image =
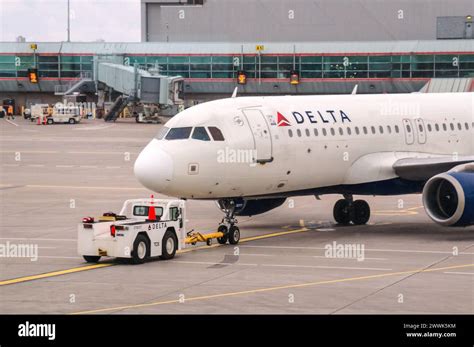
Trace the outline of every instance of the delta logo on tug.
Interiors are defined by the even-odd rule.
[[[342,110],[328,110],[324,111],[307,111],[301,112],[293,111],[292,114],[297,124],[302,124],[308,121],[313,124],[320,123],[318,122],[327,123],[339,123],[352,122],[347,113]],[[277,112],[277,127],[287,126],[291,126],[291,124],[285,116],[281,113]]]

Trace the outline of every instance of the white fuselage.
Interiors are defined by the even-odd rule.
[[[399,158],[474,155],[474,93],[417,94],[407,94],[258,97],[240,97],[214,101],[195,106],[178,114],[166,124],[166,128],[205,127],[211,141],[206,141],[191,138],[170,140],[165,139],[153,139],[141,153],[135,164],[135,173],[140,182],[153,191],[182,198],[213,199],[232,197],[289,196],[293,192],[343,185],[354,185],[388,180],[397,178],[391,165]],[[208,127],[219,127],[224,137],[225,141],[213,141]]]

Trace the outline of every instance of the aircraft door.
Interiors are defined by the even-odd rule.
[[[242,111],[247,120],[249,127],[254,139],[256,155],[256,162],[261,163],[271,162],[273,160],[272,153],[272,140],[269,126],[266,120],[264,114],[260,110],[254,109],[248,109]]]
[[[405,134],[406,143],[409,145],[415,144],[414,143],[415,139],[414,138],[414,130],[413,125],[411,120],[407,119],[403,119],[403,123]]]
[[[417,118],[416,120],[415,118],[416,129],[418,136],[418,143],[421,144],[425,144],[427,140],[426,131],[425,125],[423,120],[421,118]]]

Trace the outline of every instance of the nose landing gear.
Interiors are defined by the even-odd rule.
[[[238,244],[240,240],[240,230],[236,225],[237,221],[234,217],[235,211],[235,201],[231,199],[227,199],[219,201],[219,204],[224,212],[225,212],[225,216],[222,220],[218,228],[218,232],[221,232],[225,235],[222,237],[217,239],[219,244],[224,244],[228,242],[231,244]]]
[[[333,210],[333,214],[334,218],[338,224],[345,225],[349,225],[351,221],[354,225],[364,225],[369,221],[370,217],[370,207],[365,200],[359,200],[353,201],[352,195],[344,195],[344,199],[338,200],[335,205]]]

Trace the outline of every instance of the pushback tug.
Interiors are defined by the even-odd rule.
[[[241,238],[238,228],[227,228],[221,224],[217,232],[207,234],[191,231],[186,233],[186,200],[154,199],[153,195],[151,198],[126,200],[119,214],[108,212],[99,218],[85,217],[78,227],[78,252],[88,262],[98,262],[102,256],[130,259],[133,264],[141,264],[149,258],[158,257],[165,260],[172,259],[178,250],[185,248],[188,244],[194,245],[199,242],[204,242],[208,245],[212,244],[212,239],[217,239],[220,244],[225,244],[228,240],[229,244],[237,244]]]

